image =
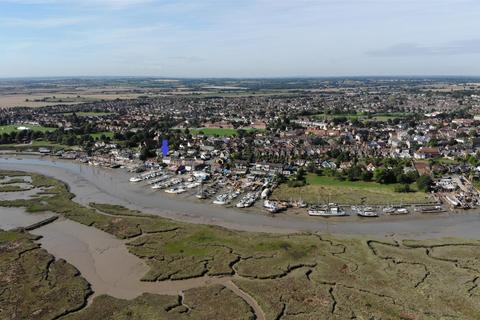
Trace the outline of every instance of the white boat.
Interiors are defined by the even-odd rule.
[[[265,209],[271,213],[276,213],[281,210],[280,209],[276,202],[268,200],[265,200],[263,205]]]
[[[257,200],[259,196],[259,192],[249,192],[238,202],[236,206],[239,208],[244,208],[252,206]]]
[[[365,207],[363,208],[359,208],[357,212],[357,215],[361,217],[378,217],[378,214],[373,208],[369,207]]]
[[[168,175],[162,175],[161,177],[157,178],[154,179],[149,181],[148,183],[152,185],[157,184],[160,182],[164,181],[172,177]]]
[[[215,200],[214,199],[213,204],[220,205],[225,205],[229,203],[229,199],[228,194],[222,194],[218,196],[217,196]]]
[[[308,210],[308,214],[311,216],[324,216],[327,214],[328,208],[327,206],[313,206]]]
[[[345,216],[348,214],[343,209],[338,206],[334,204],[328,204],[330,205],[316,206],[312,207],[308,210],[308,214],[311,216],[334,217],[337,216]]]
[[[307,207],[307,203],[302,200],[298,200],[300,201],[296,201],[292,202],[292,206],[298,208],[305,208]]]
[[[129,179],[129,181],[134,183],[138,182],[143,181],[143,179],[137,176],[138,177],[133,177]]]
[[[391,214],[395,215],[399,215],[408,214],[409,212],[409,210],[405,208],[399,208],[397,209]]]
[[[391,206],[383,208],[383,212],[386,213],[395,213],[396,210],[395,209],[393,206]]]
[[[261,195],[261,199],[266,199],[270,193],[270,189],[269,188],[265,188],[262,192]]]
[[[180,194],[186,191],[184,188],[180,187],[175,187],[165,190],[166,193],[173,194]]]
[[[192,182],[187,184],[184,186],[188,189],[192,189],[198,187],[200,184],[200,182]]]
[[[241,201],[237,203],[236,206],[238,208],[245,208],[245,203],[242,201]]]

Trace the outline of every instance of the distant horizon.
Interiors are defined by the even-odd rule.
[[[459,79],[480,78],[480,75],[423,75],[419,74],[417,75],[349,75],[327,76],[262,76],[254,77],[244,76],[246,77],[230,76],[217,77],[209,76],[188,77],[168,76],[130,75],[87,75],[43,76],[0,77],[0,80],[45,80],[68,79],[151,79],[174,80],[245,80],[268,79],[266,80],[299,79],[363,79],[367,78],[384,79],[407,79],[411,78],[418,79],[447,79],[452,78]]]

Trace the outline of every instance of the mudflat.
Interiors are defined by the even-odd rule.
[[[41,237],[38,241],[45,250],[57,257],[65,260],[76,267],[92,286],[95,296],[106,294],[113,297],[124,299],[132,299],[144,293],[151,293],[171,295],[177,295],[186,290],[207,285],[218,284],[225,284],[230,279],[220,278],[201,277],[187,280],[177,281],[149,282],[141,281],[142,277],[148,272],[149,268],[145,261],[130,253],[125,245],[125,241],[120,240],[105,232],[68,220],[61,220],[30,232]]]
[[[29,214],[50,211],[66,218],[33,231],[40,239],[26,233],[0,231],[0,263],[3,272],[0,281],[8,284],[9,304],[19,306],[27,319],[50,319],[44,312],[68,319],[118,319],[127,314],[143,319],[295,319],[300,314],[306,319],[380,318],[385,319],[437,319],[448,315],[453,318],[476,319],[480,316],[478,281],[480,241],[456,239],[414,240],[351,236],[335,236],[316,233],[274,234],[236,231],[214,226],[185,223],[150,215],[113,204],[90,203],[87,207],[72,201],[72,195],[65,184],[55,179],[31,173],[31,186],[47,188],[34,199],[0,201],[2,208],[24,208]],[[15,268],[21,268],[27,277],[33,276],[31,283],[43,286],[48,294],[37,295],[35,290],[29,297],[49,310],[32,308],[21,299],[24,277],[13,277]],[[42,303],[44,298],[55,294],[71,283],[77,284],[71,288],[76,295],[75,300]],[[95,298],[86,306],[86,299],[91,289],[96,290]],[[26,172],[4,172],[3,176],[25,176]],[[9,316],[14,312],[1,304],[7,300],[0,300],[0,309],[7,310]],[[80,274],[92,283],[92,288],[86,287]],[[52,253],[59,258],[66,258],[68,262],[52,259]],[[41,255],[44,263],[35,264]],[[78,274],[68,261],[78,267]],[[154,293],[141,292],[153,288]],[[58,269],[52,274],[52,265]],[[101,295],[102,290],[111,292]],[[118,266],[125,260],[125,266]]]
[[[122,170],[104,169],[85,165],[75,162],[25,156],[21,159],[8,156],[0,159],[0,167],[7,170],[17,170],[35,172],[56,178],[67,183],[70,189],[75,195],[74,201],[87,206],[90,202],[103,203],[113,203],[163,217],[192,223],[216,225],[232,229],[256,232],[291,233],[298,232],[317,232],[333,234],[356,235],[368,235],[377,237],[394,236],[404,238],[426,239],[430,238],[449,237],[476,238],[480,227],[480,214],[478,210],[465,213],[425,214],[420,216],[388,217],[373,220],[357,219],[349,220],[329,219],[301,216],[280,215],[272,217],[256,212],[244,212],[228,208],[217,207],[198,201],[191,201],[168,196],[163,193],[154,191],[141,185],[132,184],[128,182],[130,175]]]

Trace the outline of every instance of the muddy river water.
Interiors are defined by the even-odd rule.
[[[93,202],[119,204],[148,213],[179,220],[195,223],[201,223],[218,225],[239,230],[282,233],[291,232],[319,232],[337,234],[368,235],[377,237],[394,236],[400,238],[414,238],[418,239],[446,237],[479,238],[480,232],[480,212],[445,213],[434,215],[414,215],[398,217],[387,217],[370,220],[354,220],[342,221],[304,216],[289,216],[281,214],[273,217],[261,213],[243,212],[239,210],[213,206],[207,203],[195,200],[190,201],[153,190],[141,184],[133,184],[128,181],[131,174],[122,169],[107,169],[85,165],[77,162],[25,156],[19,157],[5,155],[0,160],[0,169],[28,171],[50,176],[66,182],[77,197],[73,200],[83,204]]]
[[[228,278],[210,278],[206,277],[180,281],[146,282],[140,281],[149,268],[144,261],[129,252],[124,242],[115,238],[111,235],[94,228],[88,227],[69,220],[61,220],[32,231],[33,234],[43,236],[39,241],[41,246],[56,257],[64,259],[76,267],[92,286],[95,295],[106,294],[119,298],[131,299],[145,292],[170,295],[176,295],[185,290],[210,284],[228,282]]]
[[[57,258],[63,259],[76,267],[92,286],[95,295],[107,294],[119,298],[133,299],[144,292],[171,295],[177,295],[185,290],[211,284],[227,284],[232,279],[228,278],[212,278],[204,277],[180,281],[146,282],[140,281],[149,268],[144,261],[129,252],[124,241],[117,239],[109,234],[94,228],[85,226],[70,220],[60,219],[59,220],[29,232],[42,237],[38,241],[42,247]],[[0,229],[7,230],[28,226],[54,216],[50,213],[40,214],[27,214],[23,208],[0,208]]]
[[[258,319],[264,319],[263,312],[254,299],[240,289],[231,281],[234,277],[202,277],[184,280],[155,282],[144,282],[140,280],[149,269],[146,263],[141,259],[129,252],[126,245],[126,241],[120,240],[109,234],[97,229],[80,224],[76,222],[60,218],[61,219],[29,232],[42,237],[38,241],[44,249],[59,259],[63,259],[77,268],[81,274],[90,284],[94,293],[90,298],[104,294],[123,299],[132,299],[144,293],[151,293],[165,295],[180,295],[186,290],[216,284],[224,285],[247,302],[253,309]],[[9,230],[21,227],[26,227],[51,217],[53,213],[32,214],[28,213],[22,208],[0,208],[0,229]]]

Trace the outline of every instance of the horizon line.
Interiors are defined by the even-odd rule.
[[[0,80],[43,80],[66,79],[109,79],[154,79],[187,80],[216,80],[231,79],[244,80],[267,79],[277,80],[284,79],[337,79],[360,78],[424,78],[428,79],[439,78],[480,78],[480,75],[462,75],[454,74],[450,75],[442,74],[438,74],[424,75],[420,74],[408,75],[375,75],[337,75],[315,76],[289,75],[281,76],[196,76],[188,76],[184,77],[178,76],[166,76],[144,75],[76,75],[54,76],[0,76]]]

